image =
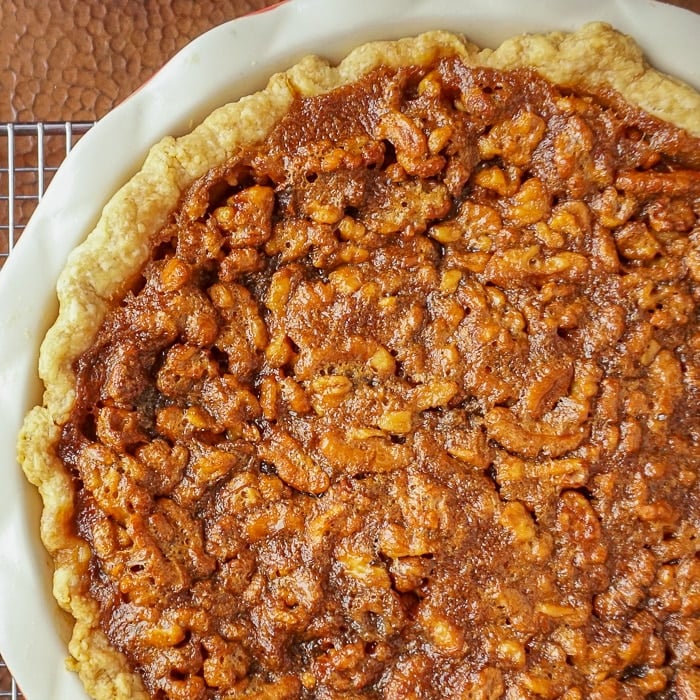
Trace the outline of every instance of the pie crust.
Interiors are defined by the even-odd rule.
[[[314,96],[354,81],[379,66],[427,65],[439,57],[457,55],[468,65],[508,69],[528,66],[558,85],[592,89],[608,86],[620,93],[627,101],[700,137],[700,94],[688,86],[648,66],[634,41],[604,24],[592,22],[573,34],[522,35],[508,40],[495,50],[481,49],[457,35],[437,30],[399,41],[370,43],[356,49],[336,67],[315,56],[308,56],[287,71],[273,76],[264,90],[216,110],[187,136],[164,139],[152,148],[140,171],[111,198],[94,230],[72,254],[58,282],[59,316],[41,346],[39,373],[46,387],[43,404],[28,413],[18,442],[19,457],[28,479],[39,488],[44,504],[40,535],[55,564],[53,591],[59,605],[76,619],[70,646],[70,666],[78,672],[89,694],[98,700],[149,698],[148,694],[122,654],[114,649],[100,628],[98,604],[87,594],[86,583],[91,553],[88,544],[74,533],[75,485],[55,450],[75,400],[74,362],[90,346],[110,307],[123,295],[148,259],[152,237],[159,231],[187,188],[198,178],[246,146],[261,141],[286,113],[296,95]]]

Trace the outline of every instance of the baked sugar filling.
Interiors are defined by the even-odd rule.
[[[530,71],[469,68],[455,57],[424,67],[384,68],[321,96],[300,98],[263,143],[243,150],[193,183],[153,243],[151,258],[124,298],[116,300],[92,347],[78,360],[76,402],[57,449],[77,484],[75,530],[91,544],[90,595],[99,605],[101,626],[114,647],[123,653],[154,699],[285,698],[692,698],[700,686],[700,563],[697,558],[699,425],[700,141],[626,103],[612,91],[587,94],[554,86]]]

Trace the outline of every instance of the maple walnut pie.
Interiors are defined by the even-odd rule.
[[[518,37],[489,52],[442,31],[358,48],[336,68],[311,57],[272,79],[266,90],[216,111],[190,135],[157,144],[139,173],[113,198],[96,228],[71,258],[59,282],[60,315],[41,348],[45,401],[26,418],[19,447],[24,470],[44,496],[42,537],[55,562],[54,595],[75,620],[70,661],[94,698],[224,699],[651,698],[700,698],[699,438],[700,94],[646,66],[634,42],[599,23],[573,34]]]

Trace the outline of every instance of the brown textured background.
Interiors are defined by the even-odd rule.
[[[101,117],[148,79],[171,57],[188,42],[214,26],[247,13],[277,4],[278,0],[0,0],[0,121],[92,121]],[[10,697],[10,678],[0,658],[0,698]],[[700,0],[668,0],[674,4],[700,13]],[[0,143],[0,164],[6,157]],[[1,220],[7,213],[0,211]]]
[[[144,82],[175,53],[191,40],[216,25],[252,11],[276,4],[276,0],[123,0],[0,0],[0,121],[77,120],[93,120],[102,116]]]

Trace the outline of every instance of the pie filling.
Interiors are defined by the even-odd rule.
[[[76,530],[92,547],[89,587],[108,638],[128,659],[153,698],[387,698],[692,698],[700,686],[699,438],[698,285],[700,278],[700,142],[605,93],[590,95],[557,88],[527,70],[503,72],[445,59],[427,68],[378,69],[352,85],[297,102],[265,141],[211,171],[191,187],[154,242],[151,260],[109,314],[91,349],[77,361],[77,403],[59,441],[59,455],[76,478]]]

